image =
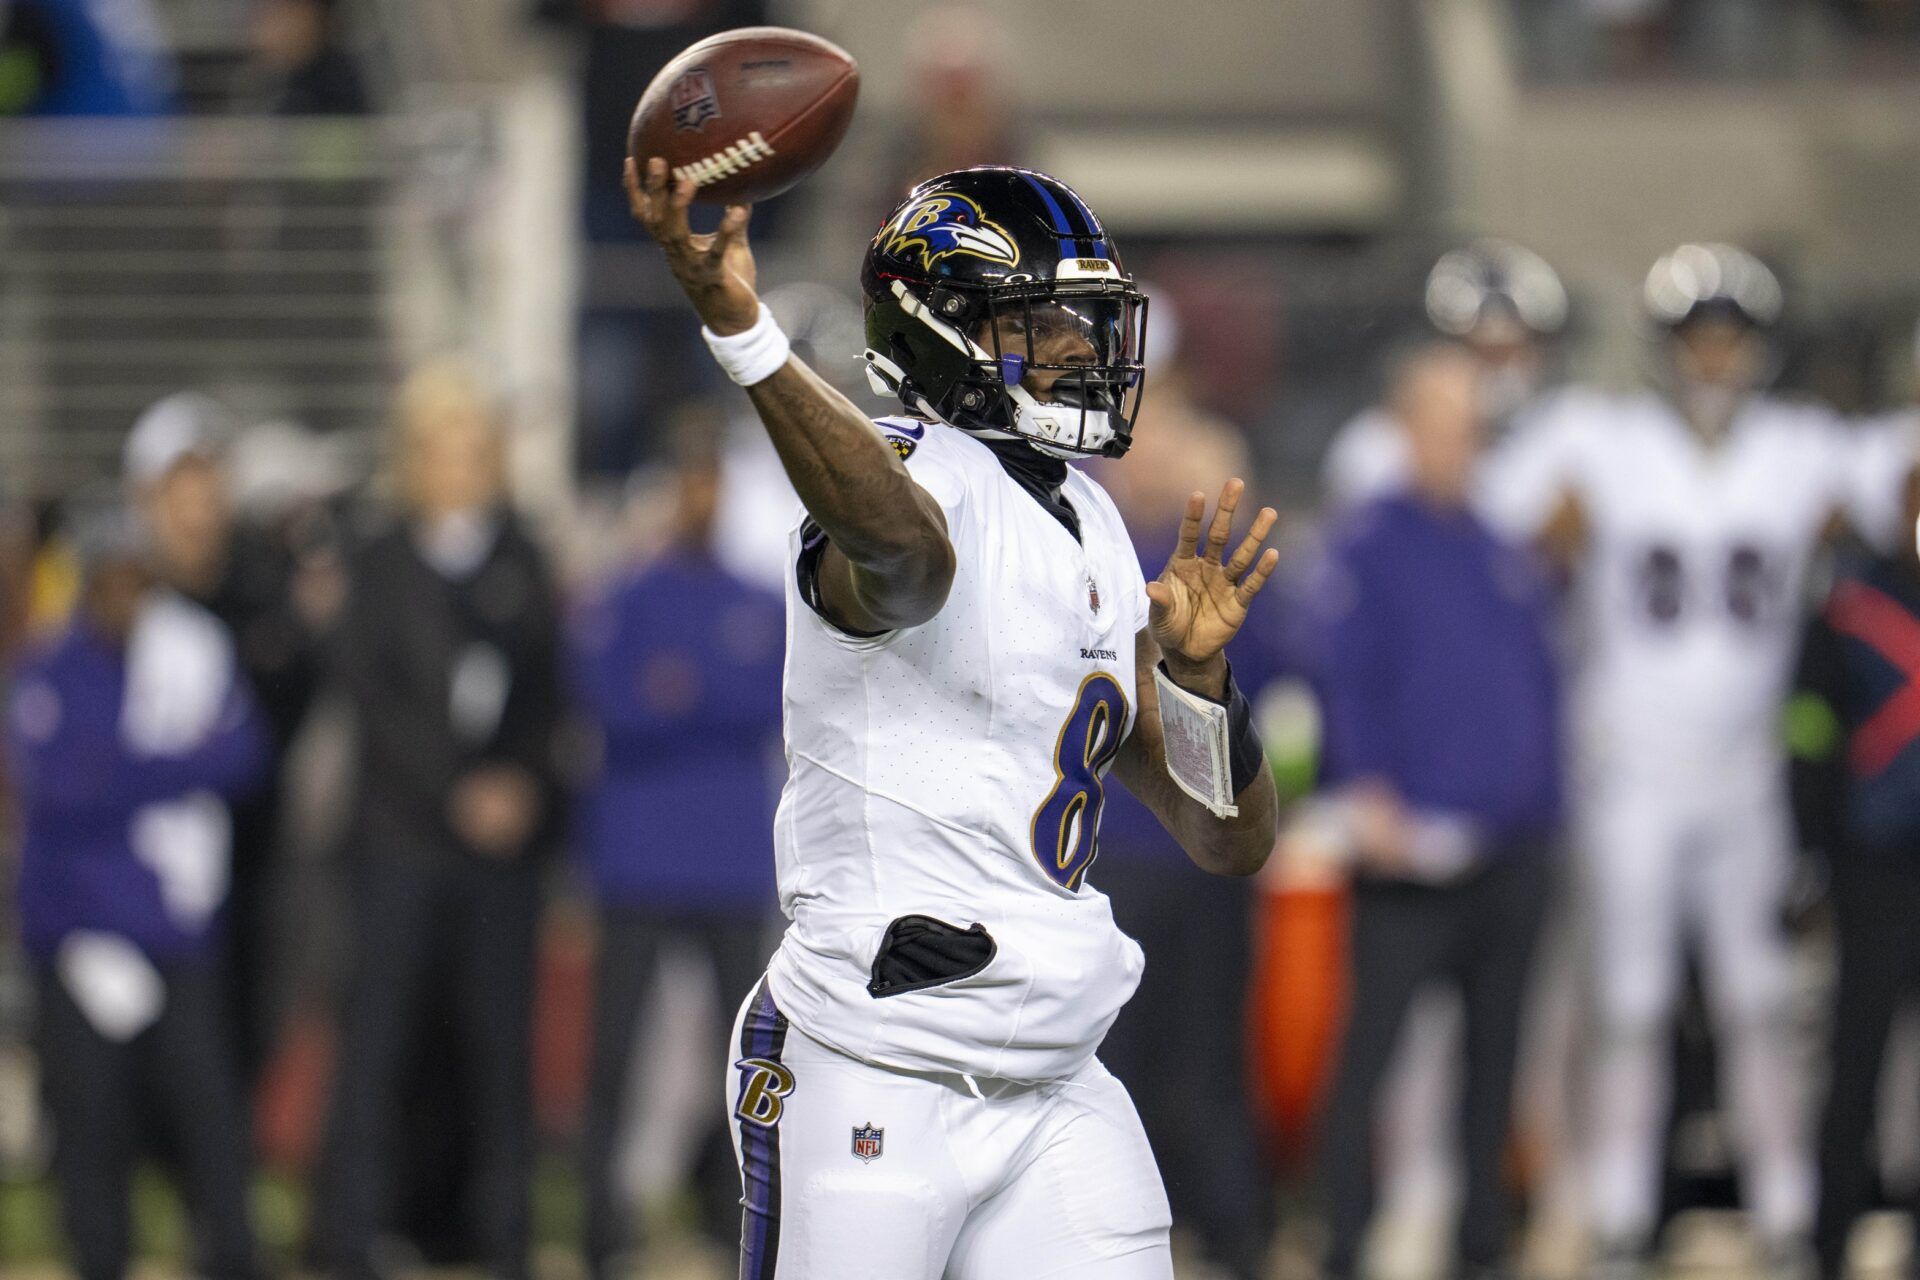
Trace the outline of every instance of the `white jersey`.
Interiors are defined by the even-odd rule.
[[[1704,444],[1666,401],[1649,393],[1615,397],[1578,389],[1560,394],[1489,460],[1483,496],[1496,521],[1523,535],[1537,532],[1567,494],[1579,502],[1588,544],[1577,587],[1581,660],[1573,709],[1583,759],[1607,773],[1682,785],[1702,777],[1769,779],[1777,772],[1776,717],[1795,650],[1808,566],[1826,525],[1843,515],[1869,536],[1888,530],[1906,472],[1888,432],[1852,429],[1826,410],[1762,397],[1749,402],[1716,445]]]
[[[1351,419],[1333,436],[1322,464],[1322,494],[1328,503],[1339,508],[1356,507],[1377,497],[1404,489],[1411,469],[1406,433],[1398,421],[1383,408],[1369,407]]]
[[[1079,518],[1080,540],[1007,475],[990,449],[952,427],[895,417],[876,424],[944,513],[958,566],[948,599],[932,621],[871,639],[849,638],[813,612],[789,571],[784,733],[790,772],[775,822],[781,905],[791,924],[769,968],[769,990],[792,1024],[844,1054],[885,1066],[1025,1081],[1065,1080],[1086,1065],[1140,979],[1142,951],[1114,925],[1108,901],[1084,880],[1095,853],[1101,783],[1135,716],[1135,636],[1146,620],[1145,584],[1122,519],[1096,482],[1071,467],[1062,493]],[[966,928],[979,923],[994,940],[994,955],[979,972],[941,985],[877,998],[867,991],[877,950],[890,922],[912,914]]]

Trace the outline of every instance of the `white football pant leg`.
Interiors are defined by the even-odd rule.
[[[1125,1089],[1096,1060],[1068,1082],[1035,1086],[893,1071],[857,1061],[814,1041],[781,1017],[763,985],[751,995],[734,1024],[728,1085],[736,1153],[744,1180],[741,1280],[1081,1280],[1172,1280],[1169,1205],[1142,1127]]]
[[[1424,1258],[1451,1247],[1449,1227],[1457,1215],[1462,1195],[1458,1132],[1463,1070],[1463,1011],[1457,990],[1442,984],[1416,994],[1376,1105],[1378,1206],[1371,1232],[1373,1250],[1402,1244]]]
[[[1685,828],[1684,801],[1649,788],[1597,787],[1587,811],[1580,851],[1591,921],[1597,1040],[1592,1061],[1588,1172],[1592,1231],[1604,1243],[1638,1245],[1650,1234],[1657,1208],[1662,1138],[1671,1087],[1665,1036],[1679,991],[1684,900],[1680,855]]]
[[[949,1152],[941,1107],[943,1089],[922,1076],[891,1072],[856,1061],[818,1044],[780,1018],[762,984],[748,1001],[735,1025],[727,1095],[734,1110],[730,1121],[745,1188],[740,1280],[939,1280],[954,1237],[965,1218],[969,1196]],[[877,1154],[863,1160],[854,1147],[855,1127],[879,1130]]]
[[[1132,1101],[1121,1083],[1096,1060],[1065,1085],[1047,1086],[1035,1100],[1037,1112],[1027,1130],[1023,1161],[1011,1177],[978,1204],[959,1234],[946,1275],[953,1280],[1174,1280],[1169,1239],[1171,1215],[1159,1172]],[[969,1133],[978,1127],[1000,1100],[972,1101]]]
[[[1768,798],[1725,811],[1702,843],[1694,904],[1705,966],[1706,991],[1721,1048],[1721,1083],[1732,1126],[1748,1210],[1761,1239],[1778,1244],[1804,1235],[1811,1227],[1815,1177],[1807,1125],[1805,1088],[1791,1019],[1792,955],[1781,917],[1791,874],[1789,821],[1782,798]]]

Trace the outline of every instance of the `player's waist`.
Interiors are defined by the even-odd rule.
[[[1103,899],[1090,899],[1081,910],[1041,920],[998,911],[984,921],[950,903],[899,904],[897,914],[798,909],[770,968],[770,977],[796,1024],[850,1056],[888,1066],[1030,1081],[1063,1078],[1084,1065],[1137,985],[1144,963],[1139,947],[1115,926]]]

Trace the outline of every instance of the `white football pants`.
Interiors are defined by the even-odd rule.
[[[1785,1241],[1804,1233],[1811,1222],[1814,1176],[1804,1117],[1805,1102],[1790,1021],[1790,955],[1781,915],[1792,863],[1786,802],[1772,786],[1623,783],[1617,778],[1589,793],[1584,820],[1585,891],[1592,916],[1599,1041],[1592,1063],[1588,1174],[1593,1230],[1606,1244],[1645,1245],[1654,1224],[1670,1095],[1669,1032],[1683,976],[1683,944],[1696,943],[1719,1048],[1721,1093],[1730,1113],[1740,1177],[1755,1229],[1766,1242]]]
[[[1070,1080],[1034,1086],[980,1079],[975,1090],[962,1076],[889,1070],[856,1060],[812,1040],[781,1015],[762,983],[735,1020],[727,1092],[734,1108],[731,1126],[744,1183],[741,1280],[1172,1280],[1169,1205],[1147,1140],[1126,1090],[1096,1059]]]

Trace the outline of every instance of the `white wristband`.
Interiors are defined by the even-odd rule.
[[[765,304],[761,302],[757,321],[751,328],[738,334],[722,336],[703,326],[702,334],[715,359],[735,384],[750,386],[769,378],[787,362],[790,354],[790,342]]]

